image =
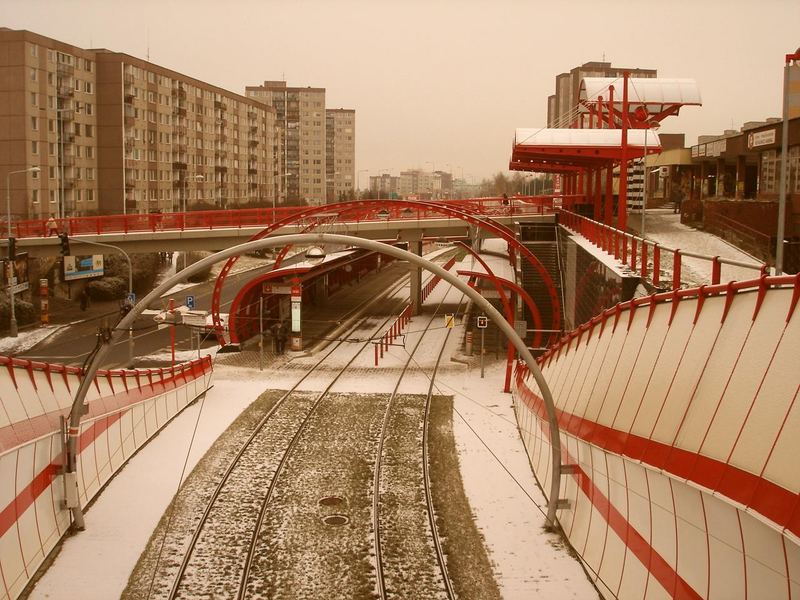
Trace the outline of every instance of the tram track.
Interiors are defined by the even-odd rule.
[[[382,424],[373,474],[373,529],[376,570],[376,593],[383,600],[394,597],[456,598],[447,570],[446,559],[437,528],[428,465],[427,441],[430,424],[430,410],[436,373],[452,330],[448,329],[439,347],[424,404],[420,408],[419,395],[399,393],[406,374],[413,363],[417,352],[453,290],[448,290],[427,322],[425,328],[409,353],[387,405]],[[421,464],[408,464],[407,457],[416,455],[420,457]],[[423,489],[424,503],[418,501],[417,492]],[[394,443],[389,446],[385,443],[391,432]],[[457,303],[459,310],[463,305],[463,293]],[[407,572],[415,572],[412,582],[407,576]],[[433,565],[438,566],[438,573],[434,572]],[[395,481],[389,482],[390,475]]]
[[[332,345],[274,405],[257,424],[225,470],[201,515],[172,579],[167,598],[192,597],[247,597],[248,585],[266,509],[272,499],[275,487],[291,454],[312,416],[341,376],[394,316],[382,317],[365,333],[365,324],[374,320],[374,312],[386,315],[387,303],[383,301],[371,315],[359,320],[345,338]],[[366,338],[319,394],[298,393],[298,388],[325,364],[327,359],[346,342]],[[403,277],[386,297],[392,299],[408,282]],[[248,538],[247,551],[241,552],[242,540]],[[255,498],[261,497],[258,509],[254,510]],[[244,488],[251,492],[244,497],[241,492]],[[238,579],[238,591],[233,583]],[[245,556],[243,562],[235,557]],[[230,563],[221,567],[220,561]]]

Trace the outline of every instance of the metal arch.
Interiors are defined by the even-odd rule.
[[[551,303],[553,315],[551,329],[560,329],[560,301],[553,281],[550,275],[535,255],[516,238],[510,229],[491,220],[482,218],[476,214],[457,209],[450,204],[403,200],[378,200],[352,201],[312,207],[275,222],[253,236],[250,241],[262,239],[270,234],[303,218],[312,216],[319,213],[334,211],[346,211],[351,208],[364,210],[369,207],[396,207],[419,208],[442,214],[457,217],[466,222],[496,234],[515,247],[536,270],[544,282]],[[220,344],[225,343],[220,317],[221,295],[223,284],[238,257],[232,256],[225,264],[217,278],[212,294],[212,321]]]
[[[482,309],[512,342],[540,388],[547,412],[551,445],[551,466],[550,493],[548,498],[547,523],[553,528],[557,527],[557,513],[561,474],[561,449],[560,430],[552,394],[539,366],[525,344],[512,327],[496,309],[474,289],[454,274],[424,258],[402,249],[376,241],[345,235],[319,233],[315,234],[296,234],[284,236],[280,239],[265,239],[250,241],[224,250],[203,259],[168,278],[149,293],[115,326],[109,339],[102,344],[86,368],[72,404],[69,417],[65,473],[75,473],[77,466],[77,449],[81,417],[87,410],[84,400],[101,364],[113,346],[123,336],[145,309],[175,285],[221,261],[237,255],[287,243],[298,244],[337,244],[362,248],[386,254],[415,264],[436,275],[466,295]],[[78,505],[72,511],[76,523],[83,523],[83,511]]]

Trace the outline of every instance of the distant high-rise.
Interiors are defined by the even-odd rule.
[[[588,62],[556,76],[555,85],[555,93],[547,98],[547,127],[566,128],[578,125],[576,108],[578,104],[580,85],[581,80],[585,77],[623,77],[624,71],[628,71],[631,77],[646,78],[657,77],[657,70],[653,69],[627,68],[613,67],[609,62]]]
[[[326,195],[328,203],[352,199],[355,191],[354,185],[355,171],[355,109],[326,109]]]
[[[275,178],[278,203],[292,205],[313,204],[324,204],[326,200],[326,131],[325,88],[299,87],[288,87],[285,81],[266,81],[261,86],[246,86],[246,95],[274,108],[276,112],[276,122],[281,140],[281,151],[277,157]]]

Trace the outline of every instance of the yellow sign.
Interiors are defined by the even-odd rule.
[[[454,314],[446,314],[445,317],[446,327],[449,328],[454,328],[455,324]]]

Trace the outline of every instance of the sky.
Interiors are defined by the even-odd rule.
[[[605,60],[622,67],[656,68],[660,76],[696,79],[703,99],[703,107],[687,107],[662,125],[661,133],[686,133],[688,145],[695,143],[698,135],[711,134],[781,114],[783,56],[800,48],[800,0],[745,0],[593,1],[549,2],[513,0],[215,0],[1,0],[0,26],[33,31],[84,48],[104,47],[136,56],[238,93],[265,80],[286,80],[290,86],[325,87],[327,107],[356,109],[356,168],[363,188],[369,175],[415,168],[444,170],[478,180],[507,169],[515,127],[545,127],[547,96],[554,93],[555,76],[585,62]]]

